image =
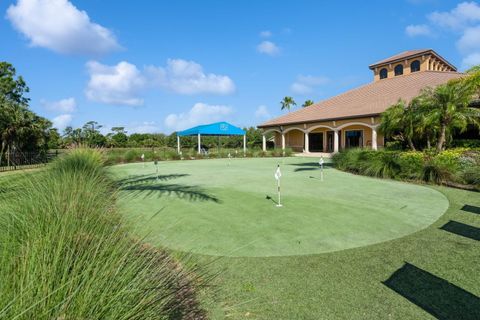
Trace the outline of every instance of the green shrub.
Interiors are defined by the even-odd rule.
[[[469,148],[480,148],[480,139],[456,139],[458,140],[453,140],[452,145],[452,147]]]
[[[168,319],[182,310],[202,313],[191,306],[192,294],[187,294],[195,277],[166,253],[151,247],[130,236],[114,206],[115,197],[114,186],[104,171],[102,154],[96,150],[77,149],[55,161],[47,170],[29,175],[15,191],[15,196],[1,199],[0,206],[0,319]]]
[[[363,156],[362,154],[360,155],[364,158],[358,160],[361,160],[360,166],[362,173],[369,176],[394,179],[397,178],[401,170],[401,167],[398,160],[398,153],[394,152],[384,151],[374,152],[376,151],[365,151]]]
[[[443,184],[447,181],[451,181],[454,174],[454,168],[450,167],[448,162],[441,161],[433,157],[427,157],[423,165],[422,172],[421,176],[423,181],[428,182],[439,184]]]
[[[398,156],[398,161],[400,168],[399,176],[401,179],[412,180],[416,180],[421,179],[424,161],[424,156],[423,152],[413,151],[400,152]]]

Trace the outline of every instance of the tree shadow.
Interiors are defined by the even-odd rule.
[[[216,203],[220,203],[220,200],[216,197],[207,193],[206,191],[201,188],[197,186],[192,186],[180,184],[137,184],[133,185],[128,185],[120,188],[120,190],[127,191],[131,191],[129,195],[134,197],[143,196],[143,198],[148,198],[156,195],[158,199],[163,196],[169,196],[173,195],[181,199],[193,201],[211,201]]]
[[[402,267],[393,273],[383,284],[438,319],[462,319],[467,320],[480,319],[480,298],[469,292],[449,282],[411,264],[405,263]]]
[[[174,174],[162,175],[150,174],[148,175],[135,176],[131,176],[118,180],[117,181],[117,182],[121,187],[127,185],[152,183],[160,181],[166,181],[183,177],[188,176],[190,175],[188,174]]]
[[[154,175],[147,175],[128,177],[117,181],[120,190],[125,191],[130,191],[127,197],[139,197],[148,198],[156,195],[159,198],[163,196],[175,196],[178,198],[193,201],[211,201],[216,203],[220,203],[220,200],[216,197],[206,192],[202,187],[182,184],[171,184],[161,183],[161,182],[188,176],[188,174],[180,174],[158,175],[152,174]]]
[[[439,228],[441,229],[457,235],[469,238],[475,240],[480,241],[480,228],[479,228],[462,223],[455,221],[450,221]]]
[[[303,163],[296,163],[288,164],[292,166],[305,167],[314,167],[319,168],[320,166],[318,162],[307,162]],[[329,162],[325,162],[324,165],[324,167],[333,167],[333,163]]]
[[[480,214],[480,207],[471,205],[465,205],[460,209],[463,211],[469,212],[477,214]]]
[[[318,167],[318,163],[316,168],[314,167],[297,168],[294,169],[294,172],[311,171],[315,171],[320,170],[319,165]]]

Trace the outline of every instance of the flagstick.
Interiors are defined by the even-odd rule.
[[[280,165],[278,165],[276,170],[275,175],[274,175],[277,181],[277,188],[278,198],[278,202],[276,206],[278,207],[282,207],[281,200],[280,183],[281,176]]]
[[[282,207],[281,200],[280,184],[280,179],[278,179],[277,182],[278,198],[278,204],[275,206],[279,207]]]

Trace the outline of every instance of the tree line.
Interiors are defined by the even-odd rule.
[[[115,127],[111,128],[109,133],[103,135],[100,130],[104,127],[95,121],[89,121],[80,128],[66,127],[62,135],[55,136],[56,141],[51,143],[51,146],[55,145],[58,148],[64,148],[70,145],[76,145],[80,144],[95,147],[121,148],[130,147],[177,147],[177,136],[176,131],[168,135],[161,133],[136,133],[128,134],[124,127]],[[243,147],[243,136],[202,136],[202,146],[209,148],[215,148],[219,146],[222,148],[239,148]],[[252,148],[262,147],[262,131],[253,127],[245,128],[247,139],[247,147]],[[181,137],[181,146],[184,148],[193,148],[197,146],[197,136],[192,137]]]

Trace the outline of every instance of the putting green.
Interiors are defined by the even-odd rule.
[[[448,200],[440,193],[430,188],[417,185],[352,175],[327,167],[324,171],[324,181],[320,181],[320,171],[314,158],[266,158],[262,159],[231,159],[159,162],[157,181],[154,163],[118,165],[111,168],[112,174],[120,181],[122,190],[119,196],[119,207],[136,227],[136,232],[154,244],[160,244],[176,250],[212,255],[229,256],[278,256],[311,254],[334,251],[373,244],[404,236],[426,227],[439,218],[448,208]],[[282,208],[276,207],[276,183],[273,173],[280,162],[282,173]]]

